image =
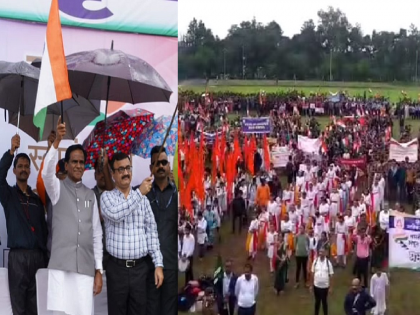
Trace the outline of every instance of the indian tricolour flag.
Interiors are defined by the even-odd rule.
[[[72,94],[68,78],[68,73],[64,51],[60,18],[59,11],[58,0],[52,0],[47,27],[46,36],[38,87],[33,121],[35,126],[40,127],[40,138],[42,137],[47,113],[47,107],[52,104],[71,98]]]

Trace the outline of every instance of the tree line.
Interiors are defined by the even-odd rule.
[[[190,22],[187,33],[179,39],[178,45],[179,55],[179,66],[178,71],[180,80],[201,78],[238,79],[308,80],[378,82],[418,82],[418,72],[420,33],[415,25],[411,24],[409,29],[401,29],[398,33],[392,32],[374,31],[370,34],[364,34],[360,24],[352,25],[341,10],[330,7],[326,10],[319,10],[318,15],[319,21],[308,20],[303,23],[300,33],[290,37],[284,36],[280,24],[274,21],[264,25],[256,20],[244,21],[237,25],[232,25],[226,37],[222,39],[217,36],[201,21],[194,19]]]

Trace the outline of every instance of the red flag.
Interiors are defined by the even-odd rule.
[[[264,158],[264,163],[266,171],[269,171],[270,169],[270,154],[268,141],[266,135],[264,134],[263,140]]]

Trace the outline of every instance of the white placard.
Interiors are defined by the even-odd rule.
[[[288,147],[278,147],[277,146],[276,151],[271,151],[271,162],[275,168],[284,167],[285,167],[289,159],[289,157],[291,154],[291,152]]]
[[[405,268],[416,269],[420,268],[420,218],[410,215],[403,214],[398,212],[392,212],[390,216],[389,227],[389,267]]]
[[[321,147],[321,139],[319,138],[314,139],[304,136],[299,135],[298,138],[298,148],[304,152],[305,153],[312,153],[319,154],[319,151]]]
[[[409,142],[405,143],[400,143],[395,140],[396,139],[391,139],[390,143],[389,154],[389,160],[394,160],[398,162],[406,161],[404,159],[408,158],[410,163],[411,162],[416,162],[418,159],[418,140],[414,139]]]

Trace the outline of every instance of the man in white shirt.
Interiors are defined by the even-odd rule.
[[[320,307],[322,303],[322,306],[324,315],[328,315],[328,304],[327,300],[328,296],[332,289],[332,277],[334,273],[332,264],[325,255],[325,249],[321,248],[318,253],[318,257],[314,261],[312,265],[311,271],[313,282],[313,286],[311,286],[311,291],[313,291],[315,299],[315,315],[319,315]]]
[[[381,229],[387,232],[388,232],[389,224],[389,209],[383,209],[385,210],[381,210],[379,214],[379,224]]]
[[[81,145],[73,145],[67,148],[65,155],[65,166],[67,173],[66,179],[61,181],[56,177],[56,169],[59,144],[66,134],[66,126],[59,117],[55,141],[45,157],[42,178],[53,208],[52,233],[52,242],[51,255],[48,267],[47,309],[51,312],[64,313],[71,315],[91,315],[93,308],[93,296],[99,294],[102,290],[102,276],[103,272],[102,263],[103,255],[102,230],[97,202],[94,192],[81,183],[85,168],[86,153]]]
[[[185,260],[185,259],[189,259],[189,264],[187,269],[185,272],[185,284],[187,285],[189,281],[190,281],[194,280],[193,273],[193,259],[195,248],[195,239],[193,235],[191,233],[191,229],[190,225],[187,224],[185,227],[183,239],[182,243],[181,258]]]
[[[238,311],[237,315],[255,315],[256,311],[256,300],[259,290],[259,286],[258,277],[252,273],[253,268],[251,264],[247,263],[245,266],[244,274],[238,278],[235,287],[235,296],[237,297]]]
[[[207,222],[203,215],[201,211],[197,213],[197,242],[199,246],[199,257],[200,261],[201,261],[205,254],[206,249],[205,246],[207,239],[207,232],[206,234],[207,228]]]

